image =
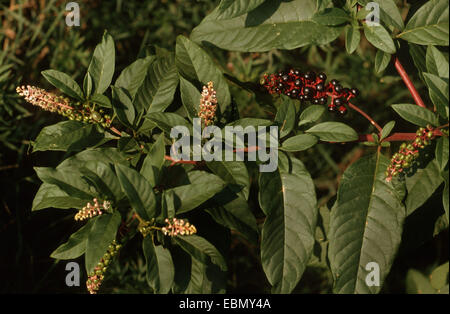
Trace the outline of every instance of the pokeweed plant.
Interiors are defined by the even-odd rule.
[[[260,248],[261,264],[274,293],[291,293],[299,282],[308,264],[315,260],[331,270],[335,293],[378,293],[391,268],[401,242],[404,221],[444,183],[445,187],[442,195],[444,228],[448,228],[448,55],[441,46],[448,46],[448,0],[431,0],[411,11],[404,21],[394,1],[375,1],[380,13],[378,24],[368,20],[367,1],[306,1],[224,0],[193,30],[189,37],[178,36],[174,51],[156,48],[154,54],[138,59],[122,71],[114,82],[115,47],[113,38],[106,32],[95,50],[81,86],[67,74],[54,70],[43,71],[43,76],[65,96],[59,95],[31,86],[19,86],[16,91],[30,103],[69,119],[44,128],[33,143],[33,151],[63,151],[69,154],[56,168],[36,166],[35,171],[42,182],[33,202],[33,211],[52,207],[75,210],[74,219],[83,225],[50,255],[55,259],[70,260],[85,255],[88,292],[97,293],[115,256],[132,238],[140,237],[146,262],[147,282],[154,293],[217,293],[226,291],[228,237],[231,229]],[[207,52],[211,44],[226,50],[244,52],[263,52],[273,49],[290,50],[309,45],[328,45],[344,33],[347,53],[352,54],[364,38],[376,48],[375,71],[382,72],[392,62],[411,95],[414,104],[391,104],[399,119],[417,125],[417,133],[391,133],[397,121],[390,121],[382,127],[364,110],[364,102],[356,88],[344,87],[339,81],[308,69],[280,69],[279,73],[263,74],[260,82],[242,82],[223,72]],[[258,224],[249,200],[252,177],[247,168],[254,164],[264,164],[265,160],[197,160],[192,148],[184,159],[175,159],[171,153],[175,140],[171,133],[175,127],[184,127],[192,133],[192,122],[201,118],[201,131],[215,125],[221,134],[229,126],[254,127],[277,126],[278,152],[276,171],[259,173],[255,184],[260,208],[264,215],[263,223]],[[331,210],[319,211],[314,182],[297,154],[320,143],[334,144],[356,142],[369,146],[367,155],[352,163],[343,174]],[[232,83],[256,95],[258,104],[276,109],[274,118],[239,117],[228,86]],[[428,88],[431,104],[423,101],[397,55],[400,44],[407,45],[421,78]],[[370,134],[358,134],[349,121],[334,113],[345,114],[349,109],[361,114],[375,130]],[[264,148],[249,144],[233,151],[249,154]],[[443,279],[434,291],[448,291],[448,280]],[[324,226],[321,237],[316,235],[320,220]],[[368,280],[375,268],[379,271],[375,281]],[[399,151],[389,157],[390,144]],[[448,267],[440,276],[447,279]],[[318,257],[315,247],[322,248]]]

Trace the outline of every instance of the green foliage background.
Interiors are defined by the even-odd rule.
[[[53,209],[31,214],[31,203],[40,183],[33,169],[34,166],[55,166],[64,157],[64,153],[46,152],[30,153],[30,143],[43,127],[61,121],[59,117],[38,110],[24,103],[15,93],[16,85],[29,84],[49,89],[53,88],[41,77],[41,71],[50,68],[71,74],[75,80],[81,81],[95,47],[106,28],[116,42],[116,75],[138,57],[144,56],[156,46],[173,51],[177,35],[189,35],[205,16],[215,8],[219,1],[192,1],[176,0],[154,1],[79,1],[81,9],[81,27],[66,27],[64,20],[64,1],[11,1],[1,0],[0,5],[0,179],[0,293],[86,292],[84,286],[73,288],[65,286],[65,263],[58,263],[49,257],[52,251],[76,230],[72,215]],[[393,111],[386,108],[393,103],[411,103],[409,92],[391,65],[382,73],[375,73],[376,49],[364,39],[352,56],[346,52],[345,38],[342,36],[330,44],[305,47],[287,51],[273,50],[266,53],[228,52],[212,46],[207,49],[222,70],[244,82],[258,82],[264,72],[271,73],[283,68],[294,67],[326,72],[329,78],[339,79],[345,86],[357,87],[361,91],[360,104],[381,126],[395,118]],[[438,233],[441,204],[442,186],[426,203],[407,219],[401,248],[383,288],[384,293],[414,292],[408,282],[412,276],[429,275],[436,267],[448,260],[448,228]],[[298,154],[314,180],[319,205],[326,206],[334,201],[338,184],[344,170],[361,156],[372,149],[357,144],[327,145],[323,143]],[[241,292],[268,293],[270,288],[259,261],[259,248],[232,234],[229,255],[228,293]],[[136,253],[138,249],[132,243],[124,249],[102,287],[102,292],[123,293],[146,293],[149,289],[145,279],[145,258]],[[327,269],[313,265],[308,268],[293,293],[331,293],[332,277]],[[231,84],[230,89],[242,117],[271,117],[272,113],[257,104],[254,95]],[[401,46],[398,54],[425,101],[431,103],[428,93],[409,55],[409,47]],[[344,120],[360,133],[369,133],[374,130],[362,117],[350,111]],[[405,13],[411,13],[425,1],[396,1]],[[249,204],[258,209],[258,199],[255,182],[251,182]],[[394,130],[415,132],[416,127],[399,119]]]

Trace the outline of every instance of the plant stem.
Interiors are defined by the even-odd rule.
[[[369,115],[362,110],[356,106],[349,102],[348,103],[349,107],[356,111],[366,118],[371,124],[375,126],[380,133],[381,133],[382,129]]]
[[[176,164],[192,164],[196,165],[197,163],[197,161],[187,160],[176,160],[171,157],[167,155],[164,156],[165,160],[171,161],[172,162],[170,166],[172,166]]]
[[[398,58],[399,57],[395,57],[395,59],[394,64],[397,71],[401,77],[405,84],[409,90],[414,100],[417,105],[423,108],[427,108],[418,92],[415,87],[401,63]]]

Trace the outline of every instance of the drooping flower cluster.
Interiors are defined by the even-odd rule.
[[[338,112],[343,116],[347,111],[346,105],[350,99],[359,95],[359,91],[355,88],[344,88],[339,81],[334,79],[326,83],[327,77],[325,73],[316,73],[311,71],[304,73],[295,69],[288,71],[270,75],[265,74],[260,83],[267,89],[270,94],[280,94],[282,93],[291,98],[298,99],[302,101],[309,101],[314,104],[327,105],[330,112]],[[328,97],[331,97],[331,103],[328,105]]]
[[[163,235],[168,235],[172,237],[174,236],[181,235],[191,235],[196,233],[197,231],[194,225],[191,224],[185,220],[181,219],[174,218],[170,219],[166,218],[165,221],[168,224],[160,230],[165,234]]]
[[[82,104],[78,102],[71,103],[69,99],[52,93],[40,88],[28,85],[26,86],[21,86],[16,88],[16,92],[21,96],[23,96],[26,101],[47,111],[55,112],[71,120],[80,121],[88,123],[98,124],[105,128],[110,127],[112,121],[110,116],[101,109],[97,111],[93,109],[87,104]]]
[[[388,167],[385,173],[387,183],[393,179],[392,178],[402,173],[411,166],[414,161],[418,158],[419,154],[419,149],[423,149],[426,146],[430,145],[431,141],[435,138],[440,131],[429,125],[425,128],[422,127],[417,130],[415,139],[411,144],[402,143],[398,152],[394,154]]]
[[[213,124],[216,114],[217,107],[217,103],[216,92],[213,87],[213,82],[209,81],[207,86],[203,86],[203,90],[202,90],[200,102],[198,115],[202,120],[205,126]]]
[[[89,276],[86,282],[87,289],[90,294],[96,294],[104,278],[105,273],[109,264],[111,263],[111,259],[117,254],[121,247],[115,240],[109,246],[107,252],[103,256],[100,261],[95,267],[93,272],[89,274]]]
[[[103,213],[111,208],[111,204],[110,202],[106,200],[101,204],[99,203],[97,198],[93,198],[93,203],[92,205],[89,201],[86,206],[81,209],[75,216],[75,220],[80,220],[80,221],[100,215],[104,214]]]

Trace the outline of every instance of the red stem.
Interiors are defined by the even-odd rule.
[[[369,115],[362,110],[356,106],[349,102],[348,101],[348,106],[359,113],[367,119],[371,124],[375,126],[380,133],[381,133],[382,129]]]
[[[405,84],[409,90],[414,100],[417,105],[423,108],[427,108],[422,99],[405,70],[399,60],[398,57],[395,57],[395,61],[394,64],[397,71],[403,80]]]
[[[197,161],[185,160],[176,160],[171,157],[167,155],[164,156],[165,160],[171,161],[172,162],[170,166],[172,166],[176,164],[192,164],[196,165],[197,163]]]

